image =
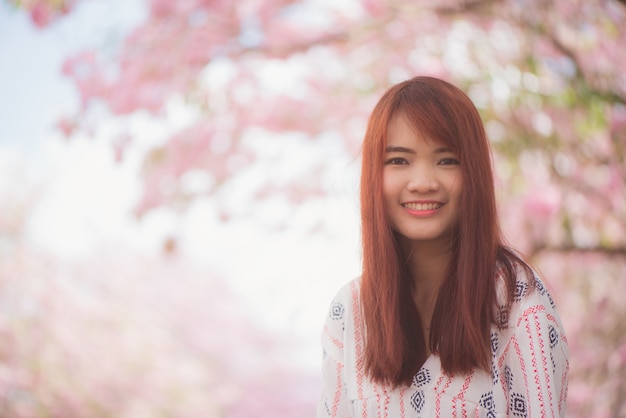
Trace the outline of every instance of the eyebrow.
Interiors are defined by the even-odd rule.
[[[385,153],[404,153],[413,154],[417,153],[413,149],[400,146],[387,146],[385,151],[387,152]],[[436,154],[447,153],[451,153],[455,152],[451,149],[447,147],[439,147],[441,148],[437,148],[434,152]]]
[[[387,146],[386,149],[386,153],[404,153],[415,154],[415,152],[413,149],[399,146]]]

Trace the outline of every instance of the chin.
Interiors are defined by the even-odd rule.
[[[450,230],[424,231],[425,230],[413,231],[405,231],[404,233],[396,230],[396,235],[402,239],[402,240],[414,243],[422,242],[425,243],[440,243],[446,241],[451,241],[456,234]]]

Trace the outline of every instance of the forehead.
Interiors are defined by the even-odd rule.
[[[396,112],[390,119],[387,129],[386,141],[386,145],[395,145],[399,143],[402,143],[406,145],[409,143],[414,143],[418,144],[423,143],[430,146],[437,146],[446,145],[439,139],[435,138],[422,128],[418,122],[410,119],[405,112]]]

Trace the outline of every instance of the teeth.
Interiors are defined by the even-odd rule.
[[[434,210],[439,208],[443,205],[440,203],[407,203],[403,205],[408,209],[412,210],[423,211]]]

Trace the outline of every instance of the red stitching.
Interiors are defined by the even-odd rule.
[[[331,334],[329,329],[328,326],[325,326],[324,329],[325,334],[329,337],[332,342],[337,348],[342,349],[344,348],[344,345],[342,341],[337,339]]]
[[[531,351],[531,361],[533,369],[534,377],[535,384],[538,392],[538,397],[539,403],[541,410],[541,416],[545,416],[545,407],[543,395],[539,373],[537,362],[537,355],[534,344],[532,332],[530,328],[530,323],[527,317],[526,319],[526,331],[528,335],[529,339],[529,347]],[[536,314],[535,317],[536,320]]]
[[[537,305],[529,308],[524,311],[522,315],[518,320],[517,323],[517,327],[519,327],[522,322],[523,321],[527,319],[527,318],[530,314],[534,314],[538,312],[544,312],[546,308],[542,305]]]
[[[528,388],[528,381],[527,376],[526,367],[523,356],[522,356],[520,347],[517,341],[517,338],[514,337],[513,340],[515,350],[518,357],[520,364],[524,381],[524,384],[525,388]]]
[[[443,393],[443,391],[440,393],[438,389],[440,385],[444,378],[443,374],[438,380],[435,386],[436,399],[435,403],[436,409],[436,416],[437,418],[440,416],[441,410],[441,396]]]
[[[333,403],[331,415],[333,417],[337,417],[338,408],[341,398],[342,385],[342,381],[341,376],[343,368],[343,364],[338,362],[337,367],[337,382],[336,380],[337,387],[334,398]]]
[[[542,336],[540,323],[537,315],[534,316],[536,321],[535,327],[537,332],[537,336],[539,343],[542,357],[543,371],[544,371],[546,388],[549,399],[549,404],[552,411],[553,404],[553,400],[551,387],[551,383],[552,377],[548,370],[547,361],[547,357],[546,355],[544,341]]]
[[[384,418],[387,418],[388,416],[388,409],[390,398],[388,393],[385,387],[383,387],[384,395],[385,393],[384,411]]]
[[[379,388],[377,384],[373,384],[373,389],[376,395],[376,401],[378,414],[378,418],[380,418],[381,408],[380,409],[381,403],[381,399],[379,391]]]
[[[361,322],[359,305],[358,294],[355,280],[351,284],[352,306],[354,321],[354,338],[355,344],[356,366],[357,390],[359,398],[363,400],[363,382],[364,374],[362,350],[362,343]]]

